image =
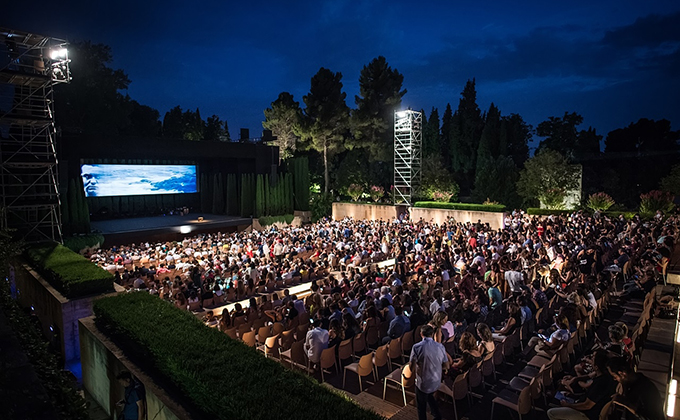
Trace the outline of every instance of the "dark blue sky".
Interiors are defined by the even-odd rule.
[[[125,69],[132,81],[128,92],[131,97],[164,113],[172,107],[199,108],[204,118],[214,113],[228,120],[233,138],[241,127],[250,128],[252,137],[260,134],[263,111],[283,91],[290,91],[299,102],[308,91],[311,77],[323,66],[342,73],[348,104],[353,108],[361,67],[380,54],[405,76],[403,106],[415,109],[438,107],[441,114],[448,101],[455,108],[467,78],[477,79],[478,103],[484,111],[493,100],[503,114],[518,113],[534,126],[548,117],[574,110],[584,116],[583,129],[593,125],[601,135],[643,117],[670,120],[676,130],[680,127],[680,4],[678,0],[641,1],[637,0],[571,1],[568,6],[542,1],[425,2],[372,0],[203,2],[143,1],[131,2],[44,2],[30,2],[31,6],[4,5],[0,25],[76,40],[88,40],[111,45],[115,59],[114,67]]]

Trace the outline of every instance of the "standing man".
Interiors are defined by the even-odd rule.
[[[122,418],[125,420],[144,420],[144,395],[140,395],[141,386],[138,387],[130,372],[126,371],[123,371],[117,375],[118,382],[125,388],[124,393],[124,399],[118,402],[117,406],[122,409]]]
[[[309,361],[315,364],[319,363],[322,351],[327,348],[329,339],[329,332],[321,327],[322,323],[321,319],[314,319],[313,324],[313,329],[307,332],[304,348],[307,353]]]
[[[507,283],[509,291],[515,296],[519,295],[522,291],[522,287],[525,283],[524,284],[523,274],[518,270],[519,264],[517,260],[513,260],[510,265],[511,269],[505,272],[505,279]]]
[[[429,404],[433,416],[435,420],[440,420],[441,416],[437,402],[434,396],[434,392],[438,390],[441,383],[443,370],[449,369],[449,362],[446,351],[443,345],[433,340],[434,330],[431,325],[424,325],[421,330],[422,341],[413,346],[410,358],[410,367],[412,371],[416,373],[416,398],[419,420],[426,420],[426,405]]]

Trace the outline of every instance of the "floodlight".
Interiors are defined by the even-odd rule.
[[[50,54],[50,58],[53,60],[60,59],[65,59],[67,56],[67,50],[66,48],[63,48],[59,49],[51,50]]]
[[[407,116],[407,112],[405,111],[398,111],[396,114],[398,118],[405,118]]]
[[[191,226],[183,225],[182,227],[181,225],[179,229],[181,234],[187,234],[191,233],[192,229]]]

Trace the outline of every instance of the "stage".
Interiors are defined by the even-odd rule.
[[[243,218],[231,216],[195,213],[185,215],[180,215],[116,219],[90,222],[93,230],[104,234],[106,246],[129,244],[142,241],[146,242],[171,241],[181,240],[185,237],[201,233],[226,232],[232,232],[241,231],[251,226],[252,222],[250,218]],[[198,221],[199,217],[203,217],[203,221]]]

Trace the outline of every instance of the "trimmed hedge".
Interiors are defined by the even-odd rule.
[[[113,291],[113,275],[99,267],[82,256],[59,244],[54,244],[41,244],[28,249],[26,254],[32,264],[48,282],[65,296],[69,298],[73,298]]]
[[[35,324],[11,296],[8,282],[3,281],[0,285],[0,309],[5,315],[8,325],[12,330],[29,362],[33,367],[37,376],[45,391],[59,419],[87,420],[89,418],[85,399],[78,394],[71,381],[63,372],[56,356],[49,352],[41,331],[37,328]],[[11,401],[32,397],[26,395],[25,384],[7,383],[4,375],[0,375],[0,388],[6,403],[2,414],[14,419]]]
[[[380,419],[377,414],[363,409],[338,393],[317,384],[313,379],[284,367],[276,361],[266,358],[259,352],[215,329],[209,328],[193,315],[145,292],[134,292],[100,299],[94,302],[95,324],[126,352],[174,384],[192,405],[205,413],[206,418],[226,419],[256,419],[269,420],[273,418],[296,419]]]
[[[96,245],[102,246],[104,242],[104,236],[99,233],[90,233],[92,234],[75,236],[64,238],[64,246],[77,253],[79,253],[86,248],[90,248]]]
[[[496,212],[503,212],[506,210],[506,206],[502,205],[488,205],[480,204],[458,203],[451,203],[427,201],[415,202],[414,207],[427,208],[431,208],[453,210],[475,211]]]

